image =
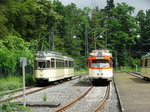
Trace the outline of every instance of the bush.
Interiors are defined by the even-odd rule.
[[[30,49],[29,51],[30,45],[30,43],[26,41],[21,38],[14,36],[10,36],[12,35],[5,37],[4,39],[0,39],[0,67],[4,68],[5,76],[8,74],[9,74],[15,71],[16,66],[19,65],[19,61],[20,57],[28,57],[26,58],[32,62],[29,64],[33,64],[32,60],[34,56],[34,55]]]
[[[14,90],[17,89],[22,88],[22,76],[8,76],[10,77],[0,79],[0,91]],[[33,75],[29,74],[26,74],[26,86],[34,85],[35,83],[35,79],[34,81]]]
[[[79,69],[81,70],[76,70],[75,73],[75,75],[77,75],[86,74],[84,73],[88,74],[88,70],[86,69]]]
[[[2,78],[0,81],[0,85],[2,85],[0,87],[0,91],[4,91],[17,89],[22,87],[22,79],[23,78],[19,77],[10,76],[6,78]]]
[[[135,67],[133,68],[134,67],[125,66],[121,66],[119,70],[115,70],[114,72],[136,72],[136,68]],[[140,70],[140,68],[138,68],[137,72],[141,71]]]
[[[19,105],[17,105],[10,103],[6,103],[1,105],[0,106],[0,112],[32,112],[28,107],[24,107]]]
[[[26,74],[26,86],[30,86],[35,84],[35,80],[33,76],[34,75],[28,74]]]

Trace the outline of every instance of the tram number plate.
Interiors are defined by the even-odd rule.
[[[98,73],[99,71],[101,74],[102,70],[103,69],[98,69]]]

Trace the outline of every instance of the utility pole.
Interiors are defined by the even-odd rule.
[[[105,33],[106,31],[106,34],[104,36],[106,35],[105,39],[106,37],[105,42],[106,40],[106,49],[107,47],[107,34],[108,36],[107,30],[110,30],[106,28],[96,28],[91,30],[94,30],[94,47],[96,51],[96,45],[97,47],[96,42],[97,37],[98,39],[98,36],[96,37],[96,30],[101,30],[102,31],[99,36]]]
[[[86,59],[88,54],[88,36],[87,25],[85,25],[85,61]],[[85,62],[85,68],[87,64],[86,65],[86,60]]]
[[[96,49],[96,33],[94,29],[94,37],[95,47],[95,51]]]
[[[108,34],[108,30],[106,30],[106,50],[107,48],[107,42]]]
[[[54,32],[50,31],[48,35],[49,35],[49,49],[50,51],[54,51]]]
[[[48,35],[49,39],[49,50],[51,50],[51,33],[50,31]]]
[[[118,62],[117,64],[117,51],[115,51],[115,69],[117,70],[118,69],[117,66]]]
[[[51,32],[52,44],[52,51],[54,51],[54,32]]]

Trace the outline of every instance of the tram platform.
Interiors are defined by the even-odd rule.
[[[141,79],[130,75],[126,73],[114,73],[114,80],[115,84],[118,94],[121,106],[122,112],[150,112],[150,82],[145,81]]]

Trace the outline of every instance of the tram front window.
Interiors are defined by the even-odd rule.
[[[110,67],[109,64],[108,60],[93,60],[92,63],[91,67],[97,68]]]
[[[45,61],[38,61],[37,64],[37,68],[45,68],[46,66],[46,65]]]

